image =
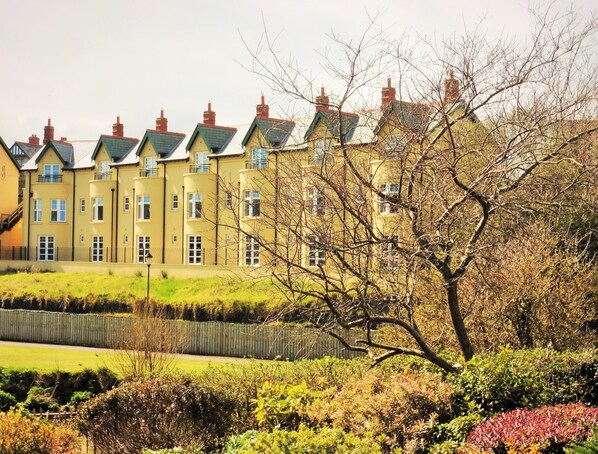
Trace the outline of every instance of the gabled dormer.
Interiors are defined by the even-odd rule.
[[[138,158],[141,162],[143,167],[140,172],[140,176],[157,176],[157,164],[158,160],[168,158],[179,146],[186,136],[182,133],[167,132],[167,120],[164,116],[163,110],[161,110],[161,115],[156,120],[156,130],[147,130],[142,139],[135,153]]]
[[[330,108],[329,98],[325,93],[324,87],[322,87],[320,95],[316,97],[316,113],[304,136],[304,140],[308,142],[326,138],[338,141],[342,135],[344,142],[349,142],[352,137],[359,120],[359,116],[353,113],[343,112]]]
[[[91,160],[95,168],[95,172],[94,179],[99,180],[111,179],[110,165],[120,160],[132,150],[139,141],[139,139],[124,137],[124,127],[118,115],[116,122],[113,126],[113,135],[101,135],[99,140],[91,156]]]
[[[245,136],[242,141],[241,145],[245,149],[248,156],[247,164],[247,168],[254,169],[262,169],[267,167],[267,150],[280,148],[284,146],[289,138],[295,126],[293,121],[277,119],[269,117],[269,107],[265,102],[263,94],[261,98],[261,103],[256,106],[256,115]]]
[[[208,103],[208,108],[204,113],[203,123],[198,123],[186,147],[186,150],[191,160],[190,173],[208,173],[209,169],[209,158],[219,156],[221,152],[225,149],[237,132],[236,128],[220,126],[216,126],[216,113],[212,110],[211,103]]]

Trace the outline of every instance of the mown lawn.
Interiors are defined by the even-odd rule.
[[[104,352],[82,351],[57,348],[47,348],[23,346],[8,346],[0,345],[0,367],[16,369],[30,369],[42,372],[49,372],[57,370],[68,372],[77,372],[87,368],[95,370],[100,367],[106,367],[118,373],[118,361],[115,357],[116,352]],[[198,372],[203,371],[210,367],[229,363],[197,360],[176,359],[173,364],[175,368],[188,372]],[[239,360],[231,359],[231,363]]]
[[[150,295],[152,300],[176,308],[200,308],[215,319],[225,320],[242,317],[247,314],[258,319],[274,315],[284,306],[284,297],[269,280],[252,280],[234,276],[228,277],[193,278],[172,278],[150,277]],[[126,303],[134,303],[145,298],[147,281],[145,276],[80,273],[14,273],[0,275],[0,300],[5,308],[8,302],[20,299],[34,298],[38,300],[67,302],[75,299],[84,300],[87,306],[91,307],[102,301]],[[7,307],[20,308],[14,305]]]

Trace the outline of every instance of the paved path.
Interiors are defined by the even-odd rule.
[[[55,349],[70,350],[110,354],[115,353],[115,350],[109,349],[64,345],[31,343],[7,341],[0,341],[0,346],[8,346],[25,347],[42,348]],[[210,356],[180,354],[175,356],[179,359],[185,360],[209,362],[228,363],[249,363],[255,360],[250,359],[233,357]]]

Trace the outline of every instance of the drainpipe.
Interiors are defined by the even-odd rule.
[[[75,248],[75,197],[76,181],[75,170],[71,169],[73,179],[72,190],[72,202],[71,206],[72,212],[72,218],[71,241],[71,262],[74,262],[75,252],[74,250]]]
[[[132,191],[133,205],[133,209],[131,210],[132,214],[132,236],[131,251],[132,255],[131,259],[131,263],[135,263],[134,256],[135,258],[135,241],[136,237],[135,235],[136,231],[135,212],[137,205],[135,195],[135,188],[133,188]]]
[[[115,263],[118,263],[118,226],[119,204],[119,183],[120,185],[119,176],[119,169],[120,168],[116,167],[116,193],[115,216],[115,230],[113,246],[114,250],[114,259]]]
[[[162,228],[162,264],[166,263],[165,262],[165,256],[166,234],[165,230],[166,224],[166,202],[167,204],[166,197],[166,162],[164,162],[163,173],[163,205]]]
[[[186,242],[185,233],[185,208],[186,204],[185,193],[185,187],[183,184],[182,189],[182,198],[180,206],[181,206],[182,219],[181,248],[181,264],[184,265],[185,263],[185,259],[184,255],[185,249],[185,240]]]
[[[28,210],[27,233],[27,261],[31,260],[30,259],[30,241],[31,219],[31,209],[33,193],[31,190],[31,171],[27,171],[28,175],[28,192],[29,196],[28,201]]]
[[[219,235],[219,192],[220,194],[219,187],[219,159],[215,159],[216,163],[216,192],[215,215],[215,243],[214,260],[214,264],[218,266],[218,257]]]
[[[111,229],[110,234],[111,240],[110,244],[111,250],[110,259],[111,263],[113,261],[114,243],[114,211],[115,189],[116,188],[112,188],[111,191]]]

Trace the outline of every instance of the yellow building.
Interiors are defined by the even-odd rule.
[[[10,152],[4,141],[0,138],[0,186],[1,190],[0,205],[0,259],[19,259],[22,234],[22,206],[18,202],[19,180],[19,165]]]
[[[45,127],[43,147],[21,168],[25,175],[23,241],[27,259],[43,261],[55,260],[130,263],[143,263],[150,253],[155,263],[191,265],[225,265],[260,266],[272,264],[274,257],[290,257],[307,268],[318,268],[327,264],[327,252],[319,245],[319,238],[339,232],[341,245],[349,244],[360,236],[360,217],[373,219],[380,236],[397,237],[400,226],[395,223],[393,197],[400,195],[401,185],[393,164],[404,158],[415,136],[430,133],[430,112],[427,106],[396,101],[390,81],[382,91],[382,108],[360,113],[339,113],[333,110],[324,91],[315,100],[316,111],[312,118],[289,120],[271,118],[263,96],[250,125],[231,127],[218,125],[210,103],[201,122],[189,133],[171,132],[162,110],[154,128],[147,131],[141,139],[124,137],[124,125],[117,119],[111,135],[101,135],[98,141],[54,140],[54,130],[50,123]],[[326,179],[329,175],[338,180],[338,189]]]

